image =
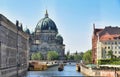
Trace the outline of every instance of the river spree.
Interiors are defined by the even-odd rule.
[[[66,64],[68,65],[64,66],[64,70],[62,71],[58,71],[58,66],[52,67],[45,71],[32,71],[28,72],[26,77],[54,77],[58,76],[56,77],[67,76],[83,76],[81,73],[76,71],[76,67],[75,64]]]

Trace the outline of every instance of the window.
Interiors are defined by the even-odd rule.
[[[110,49],[109,45],[108,48],[109,49]]]
[[[120,50],[120,45],[119,48]]]
[[[115,54],[117,54],[117,51],[115,51]]]
[[[120,55],[120,50],[119,53]]]
[[[117,47],[114,48],[117,49]]]
[[[117,44],[117,42],[114,43]]]
[[[119,43],[120,45],[120,42]]]
[[[110,42],[107,43],[110,44]]]
[[[112,41],[112,46],[114,44]]]
[[[106,50],[106,47],[105,48]]]

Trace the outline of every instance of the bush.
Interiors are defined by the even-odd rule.
[[[57,52],[55,51],[49,51],[47,54],[47,59],[50,60],[58,60],[59,56]]]
[[[33,53],[31,57],[32,60],[42,60],[43,58],[42,54],[39,52],[35,52],[37,53]]]
[[[112,59],[102,59],[98,60],[98,64],[102,65],[103,64],[107,64],[116,65],[120,65],[120,60],[116,58]]]
[[[100,59],[99,61],[98,59],[98,64],[109,64],[111,61],[111,59]]]
[[[120,65],[120,61],[114,61],[110,64],[116,65]]]

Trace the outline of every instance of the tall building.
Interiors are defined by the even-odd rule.
[[[51,19],[49,18],[47,10],[46,11],[45,17],[40,20],[37,24],[35,28],[35,30],[31,35],[29,32],[28,28],[26,31],[29,35],[30,34],[30,51],[31,54],[37,52],[41,52],[43,54],[44,58],[45,60],[47,56],[46,56],[48,51],[56,51],[59,55],[59,59],[64,59],[65,44],[64,46],[63,42],[63,38],[58,32],[57,26],[56,26],[55,22]]]
[[[109,26],[104,28],[105,29],[96,29],[94,25],[94,30],[92,40],[92,55],[93,63],[97,63],[97,60],[104,59],[112,58],[108,55],[109,50],[110,51],[112,51],[114,56],[119,57],[120,57],[120,28],[118,27],[113,27]]]
[[[29,36],[22,30],[22,26],[23,25],[19,26],[19,22],[17,20],[16,24],[13,23],[4,16],[1,13],[0,15],[0,77],[18,77],[18,76],[23,74],[23,73],[27,72],[28,62],[28,56],[29,46],[28,47],[29,40],[28,42]]]

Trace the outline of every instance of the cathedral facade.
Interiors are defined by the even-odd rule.
[[[63,41],[63,37],[60,35],[59,35],[57,27],[55,23],[52,19],[49,18],[47,11],[46,12],[45,17],[40,20],[37,24],[35,30],[32,34],[30,34],[30,52],[31,54],[37,52],[41,52],[45,60],[46,58],[47,60],[47,52],[50,51],[56,51],[59,55],[59,59],[64,59],[65,44],[64,46]],[[27,32],[29,33],[28,29],[26,32]]]

